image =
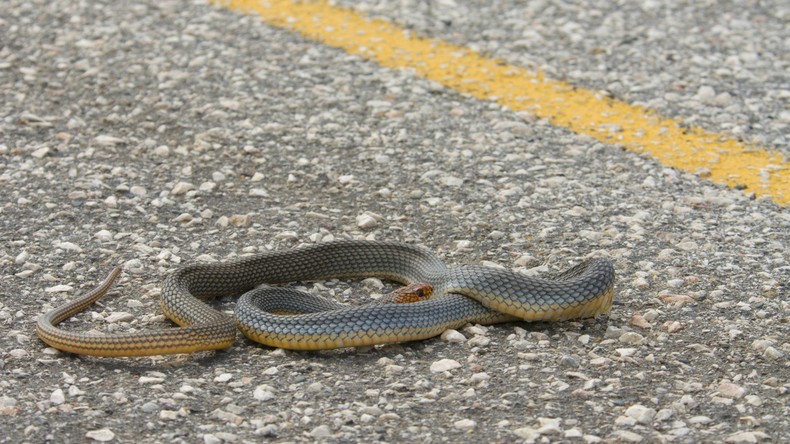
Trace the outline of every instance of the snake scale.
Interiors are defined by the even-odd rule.
[[[301,350],[315,350],[399,342],[429,338],[471,322],[487,324],[521,319],[531,321],[593,317],[609,311],[614,295],[614,268],[610,261],[600,258],[589,259],[550,279],[537,278],[498,268],[479,266],[448,267],[433,253],[423,248],[399,242],[360,241],[344,240],[314,244],[283,251],[270,251],[225,262],[188,265],[169,275],[162,286],[161,306],[166,316],[181,327],[119,334],[93,335],[59,329],[56,325],[82,311],[109,291],[122,270],[115,268],[103,282],[84,295],[41,316],[37,323],[37,335],[52,347],[73,353],[101,356],[136,356],[184,353],[227,348],[233,344],[238,329],[250,339],[270,346]],[[403,283],[426,282],[434,288],[432,298],[410,303],[382,302],[358,306],[348,306],[289,288],[267,286],[303,281],[351,277],[377,277]],[[239,297],[234,318],[210,307],[204,300],[222,296]]]

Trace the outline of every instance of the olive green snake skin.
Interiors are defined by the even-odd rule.
[[[185,353],[226,348],[234,343],[237,328],[250,339],[275,347],[303,350],[315,350],[399,342],[429,338],[468,323],[494,323],[521,319],[531,321],[594,317],[610,310],[614,294],[614,270],[610,261],[598,258],[587,260],[551,279],[534,278],[503,269],[481,266],[448,267],[429,250],[403,243],[368,241],[334,241],[281,251],[267,252],[226,262],[188,265],[169,275],[162,286],[161,306],[166,316],[182,327],[168,329],[117,334],[93,335],[59,329],[56,324],[82,311],[109,291],[121,271],[117,268],[98,286],[81,297],[44,314],[37,323],[37,333],[42,340],[53,347],[74,353],[101,356],[135,356]],[[349,307],[317,296],[282,287],[259,286],[347,277],[377,277],[403,283],[426,282],[434,286],[431,299],[409,303],[378,303]],[[222,296],[239,296],[234,318],[209,307],[203,300]]]

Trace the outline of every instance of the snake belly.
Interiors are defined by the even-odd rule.
[[[85,295],[42,316],[37,323],[37,333],[42,340],[56,348],[75,353],[102,356],[135,356],[183,353],[226,348],[234,342],[237,328],[250,339],[272,346],[301,350],[313,350],[408,341],[428,338],[470,322],[491,323],[520,319],[531,320],[562,320],[580,317],[592,317],[609,311],[614,294],[614,268],[607,259],[589,259],[552,279],[536,278],[501,269],[478,266],[447,267],[437,256],[423,248],[404,243],[344,240],[310,245],[285,251],[267,252],[226,262],[190,265],[176,271],[164,281],[160,303],[166,316],[182,327],[169,329],[98,336],[58,329],[55,325],[83,310],[106,293],[119,273],[114,271],[103,283]],[[377,277],[402,283],[425,282],[433,286],[433,298],[411,303],[383,303],[349,307],[321,298],[296,294],[291,290],[267,286],[294,282],[349,277]],[[203,301],[220,296],[239,297],[234,318],[212,308]]]

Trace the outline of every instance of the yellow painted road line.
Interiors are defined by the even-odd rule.
[[[420,36],[380,19],[372,19],[351,10],[332,6],[325,1],[259,0],[217,0],[219,4],[232,9],[258,14],[268,25],[297,31],[305,37],[375,61],[385,67],[410,69],[423,77],[480,99],[493,100],[515,111],[525,111],[556,125],[610,144],[620,145],[632,151],[650,155],[662,163],[732,187],[742,188],[759,196],[767,196],[780,205],[790,205],[790,167],[781,153],[740,143],[728,136],[685,125],[679,120],[661,117],[654,111],[609,98],[598,92],[577,87],[568,83],[547,79],[540,74],[494,59],[484,57],[468,48]]]

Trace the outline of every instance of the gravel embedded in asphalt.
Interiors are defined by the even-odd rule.
[[[351,441],[442,442],[476,441],[777,442],[790,433],[788,303],[790,212],[769,201],[731,190],[490,103],[473,100],[401,71],[390,70],[262,24],[258,19],[197,2],[11,2],[0,13],[0,200],[0,265],[4,296],[0,301],[0,419],[5,442],[79,441],[160,442]],[[271,349],[240,339],[229,351],[163,357],[119,359],[77,357],[48,348],[34,336],[36,317],[98,282],[115,265],[126,269],[117,291],[63,327],[83,331],[119,332],[168,327],[157,302],[163,279],[172,269],[197,260],[224,260],[241,255],[340,238],[364,238],[413,242],[433,249],[450,264],[491,263],[531,274],[551,274],[592,255],[612,258],[618,273],[617,300],[610,314],[595,320],[466,327],[431,340],[390,346],[308,353]],[[778,53],[739,66],[757,80],[726,76],[710,61],[739,55],[703,47],[712,35],[756,36],[734,49],[746,54],[750,41],[788,45],[788,34],[773,24],[788,17],[780,5],[767,13],[752,5],[709,34],[691,32],[682,9],[665,18],[668,36],[682,31],[682,49],[660,37],[627,43],[632,57],[650,58],[653,52],[680,54],[662,76],[644,72],[650,64],[609,62],[600,80],[583,65],[592,59],[584,48],[613,48],[623,28],[586,35],[582,40],[541,38],[543,48],[510,46],[501,56],[517,64],[554,54],[540,62],[590,88],[620,82],[615,94],[705,126],[783,149],[781,109],[786,106],[786,60]],[[454,5],[465,14],[437,36],[474,46],[486,28],[525,33],[527,26],[508,17],[520,9],[503,1],[489,7]],[[526,22],[554,34],[575,22],[590,30],[608,14],[547,6]],[[345,302],[362,302],[391,288],[375,281],[302,283],[308,289]],[[731,120],[719,116],[710,105],[682,107],[706,85],[732,100]],[[396,9],[391,18],[406,23],[423,12],[415,6]],[[681,97],[676,108],[665,96],[672,91]],[[648,21],[636,36],[653,35]],[[612,49],[598,57],[626,57]],[[214,305],[231,311],[232,299]],[[762,14],[764,26],[748,25]]]

